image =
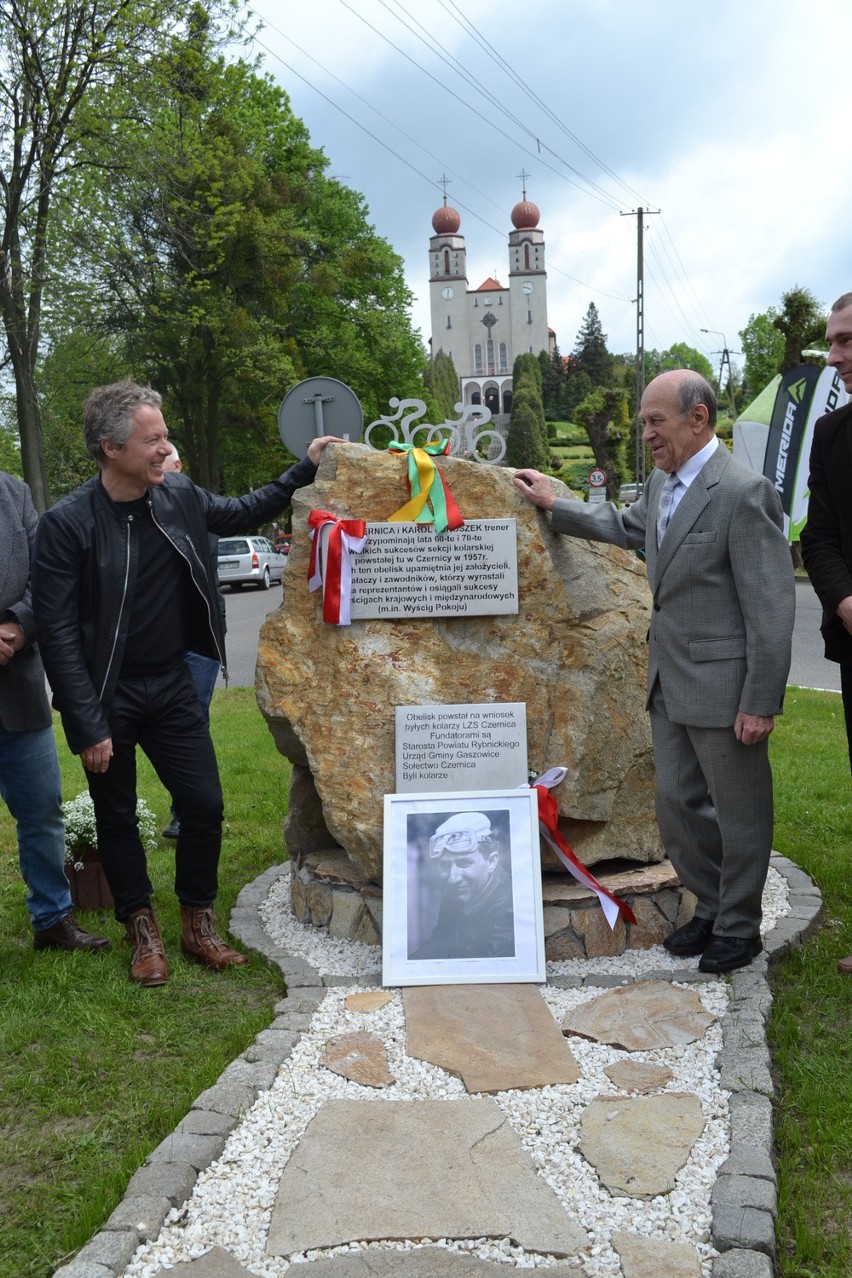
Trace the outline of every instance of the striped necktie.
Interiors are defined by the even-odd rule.
[[[657,538],[658,546],[660,545],[672,514],[672,507],[675,492],[680,482],[675,472],[667,476],[661,492],[657,518]]]

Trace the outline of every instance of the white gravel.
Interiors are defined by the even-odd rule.
[[[691,1242],[700,1257],[703,1278],[709,1278],[714,1251],[710,1243],[710,1195],[716,1172],[728,1153],[728,1093],[720,1088],[714,1062],[721,1046],[721,1028],[717,1020],[698,1043],[647,1052],[627,1052],[572,1037],[570,1046],[582,1073],[576,1085],[499,1093],[494,1098],[518,1134],[537,1169],[589,1235],[590,1247],[572,1262],[526,1252],[502,1239],[482,1239],[463,1244],[440,1239],[439,1245],[519,1269],[571,1266],[587,1278],[621,1278],[621,1264],[611,1244],[613,1231],[626,1230],[659,1240]],[[285,1259],[264,1254],[268,1227],[282,1170],[318,1108],[329,1098],[392,1100],[427,1098],[466,1101],[464,1084],[438,1067],[406,1057],[401,992],[396,989],[388,1006],[369,1014],[345,1011],[344,996],[359,989],[357,975],[379,970],[380,957],[376,948],[332,939],[295,921],[289,909],[289,876],[285,873],[274,885],[262,910],[265,927],[278,946],[314,965],[323,975],[353,975],[352,985],[331,988],[270,1089],[263,1093],[231,1134],[221,1157],[200,1175],[190,1201],[170,1214],[158,1238],[138,1248],[124,1278],[151,1278],[220,1244],[257,1278],[278,1278],[302,1261],[363,1250],[365,1243]],[[614,1092],[604,1067],[627,1058],[667,1065],[673,1076],[666,1089],[698,1096],[706,1126],[670,1193],[649,1201],[611,1196],[577,1150],[579,1121],[584,1107],[597,1096]],[[341,1078],[318,1064],[327,1038],[356,1029],[368,1029],[383,1038],[395,1084],[377,1092]],[[548,976],[599,973],[629,977],[684,965],[658,947],[613,958],[548,963]],[[559,1021],[572,1008],[601,994],[599,989],[558,989],[548,984],[541,992]],[[764,929],[788,909],[786,880],[771,869],[764,900]],[[720,1018],[727,1007],[728,987],[723,981],[693,986],[707,1011]],[[368,1245],[412,1249],[421,1240]]]

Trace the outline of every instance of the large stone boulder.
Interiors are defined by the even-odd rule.
[[[511,518],[517,521],[519,613],[511,616],[360,621],[343,628],[322,622],[320,592],[308,593],[308,512],[314,507],[369,521],[384,521],[409,498],[405,458],[352,444],[327,447],[314,485],[298,491],[293,501],[293,541],[285,575],[283,605],[267,618],[261,631],[256,682],[258,702],[281,751],[295,763],[285,838],[294,859],[338,843],[367,880],[382,882],[382,795],[395,791],[394,716],[397,705],[526,702],[530,767],[538,773],[557,764],[567,766],[568,776],[556,791],[563,835],[586,864],[623,860],[647,863],[663,859],[653,810],[653,763],[645,701],[646,635],[650,600],[643,563],[631,552],[550,533],[547,517],[524,500],[512,485],[512,470],[449,457],[439,463],[465,518]]]

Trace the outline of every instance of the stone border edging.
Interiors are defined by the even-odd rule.
[[[261,1092],[269,1088],[329,987],[344,985],[381,986],[381,972],[321,976],[309,962],[289,955],[271,940],[261,922],[260,908],[284,867],[276,864],[242,889],[230,917],[230,933],[277,968],[288,985],[285,999],[275,1006],[275,1019],[196,1101],[172,1134],[154,1149],[131,1179],[122,1199],[102,1227],[69,1263],[55,1271],[53,1278],[120,1278],[140,1244],[159,1235],[169,1211],[188,1202],[199,1174],[221,1155],[227,1139]],[[717,1175],[711,1196],[713,1245],[722,1253],[713,1263],[713,1278],[774,1278],[777,1178],[773,1148],[771,1064],[764,1031],[773,999],[767,978],[768,966],[799,946],[817,928],[823,909],[822,896],[810,877],[789,859],[773,852],[770,864],[788,883],[790,909],[764,938],[765,952],[749,966],[731,974],[730,1008],[722,1019],[723,1047],[717,1059],[723,1087],[730,1091],[730,1153]],[[611,988],[633,982],[631,976],[591,975],[587,978],[555,977],[552,984],[562,988]],[[642,978],[698,983],[716,979],[689,968],[644,973]]]

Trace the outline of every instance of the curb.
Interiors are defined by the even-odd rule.
[[[287,995],[275,1008],[275,1019],[196,1101],[174,1132],[152,1151],[131,1179],[121,1201],[94,1237],[69,1262],[54,1272],[53,1278],[121,1278],[140,1244],[158,1236],[169,1212],[189,1200],[199,1173],[220,1157],[228,1137],[261,1092],[269,1088],[329,987],[353,984],[351,975],[320,975],[312,965],[285,952],[271,941],[261,922],[260,909],[283,866],[272,866],[240,891],[230,918],[230,933],[251,950],[261,955],[280,972],[287,984]],[[765,951],[747,967],[731,974],[731,1001],[722,1022],[723,1046],[717,1058],[722,1086],[730,1091],[730,1153],[718,1172],[711,1199],[713,1246],[722,1254],[713,1262],[713,1278],[773,1278],[776,1248],[777,1180],[773,1142],[772,1103],[774,1092],[765,1028],[772,1002],[767,968],[802,944],[816,930],[823,910],[822,896],[810,877],[789,859],[773,852],[770,865],[784,877],[789,887],[789,911],[764,939]],[[561,988],[606,988],[632,983],[631,976],[592,975],[587,978],[555,977],[551,984]],[[716,979],[692,968],[643,973],[643,977],[697,984]],[[381,971],[358,974],[357,985],[381,987]]]

